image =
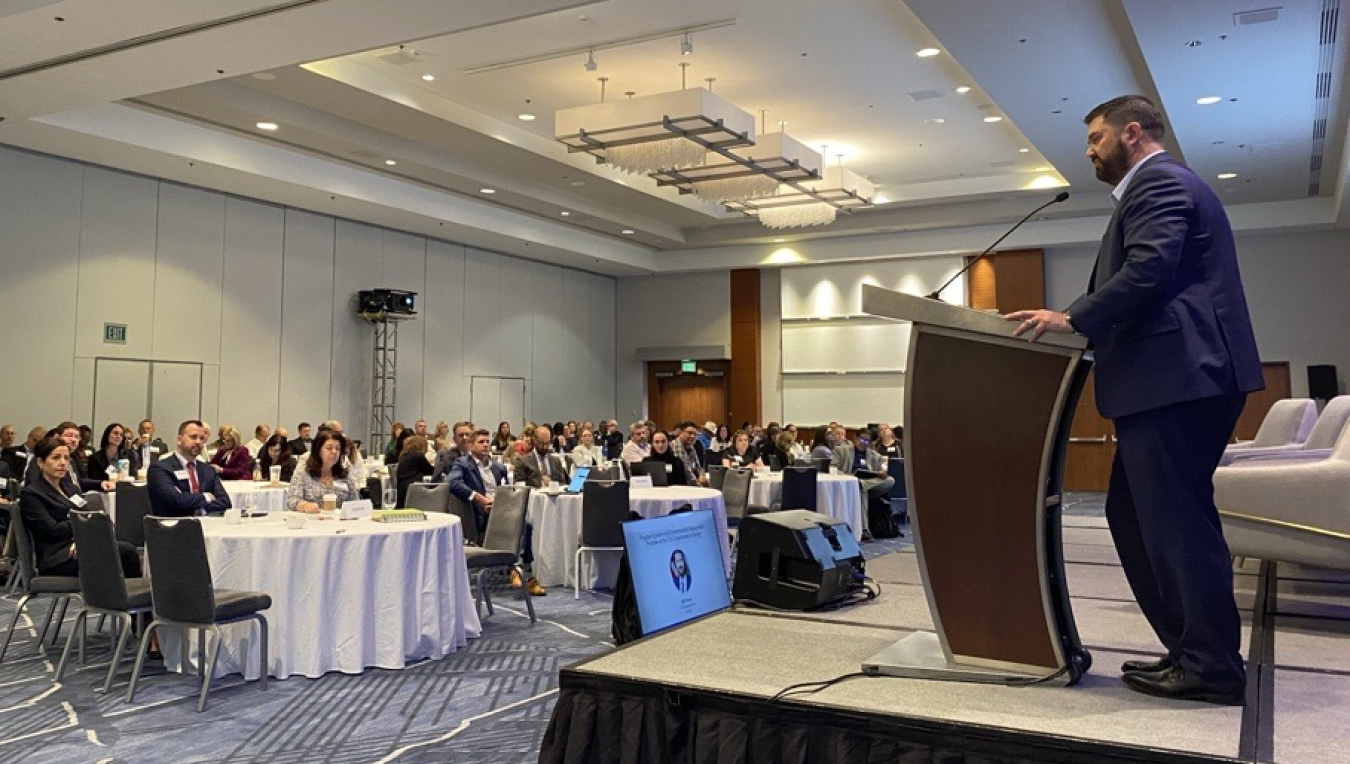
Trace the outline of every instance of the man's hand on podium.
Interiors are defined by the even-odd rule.
[[[1016,311],[1003,317],[1010,322],[1018,322],[1018,326],[1014,330],[1014,336],[1021,336],[1030,332],[1029,340],[1034,341],[1047,332],[1066,334],[1071,334],[1075,333],[1067,314],[1045,309]]]

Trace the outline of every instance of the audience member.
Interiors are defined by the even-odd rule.
[[[295,471],[286,493],[286,506],[288,510],[310,513],[319,513],[324,507],[324,496],[334,495],[337,508],[348,500],[360,498],[361,486],[352,477],[349,471],[343,464],[343,457],[347,450],[346,438],[341,433],[323,432],[313,439],[308,457],[303,466]]]
[[[138,436],[132,447],[139,452],[148,445],[151,449],[150,456],[150,461],[154,461],[168,453],[169,449],[167,444],[156,435],[156,429],[152,420],[147,418],[138,423]]]
[[[49,431],[47,437],[57,437],[66,446],[69,464],[67,474],[72,486],[66,493],[76,493],[86,491],[113,490],[115,483],[107,479],[106,475],[100,478],[88,474],[88,460],[78,456],[79,435],[79,426],[73,422],[66,421]],[[25,484],[31,484],[40,478],[40,471],[34,458],[28,463],[24,480]]]
[[[232,425],[222,424],[219,431],[219,438],[221,445],[210,461],[213,468],[222,480],[248,480],[252,478],[253,466],[253,459],[246,448],[240,443],[241,435]]]
[[[0,450],[7,449],[14,447],[15,429],[12,424],[6,424],[0,427]]]
[[[648,429],[645,421],[637,421],[630,426],[630,440],[623,446],[620,458],[627,463],[631,463],[643,460],[649,455],[651,449],[648,443]]]
[[[811,458],[822,458],[831,459],[835,458],[833,439],[829,426],[819,426],[815,430],[810,453]]]
[[[437,482],[443,482],[448,479],[448,475],[455,461],[468,454],[473,432],[476,429],[472,423],[467,421],[457,421],[453,427],[453,441],[451,445],[445,448],[437,450],[432,471],[432,481]]]
[[[750,445],[750,434],[743,430],[738,430],[732,438],[730,444],[723,451],[723,465],[729,468],[754,467],[763,467],[762,451],[757,451]],[[770,453],[774,452],[771,447]]]
[[[141,469],[140,459],[136,452],[127,447],[127,430],[119,423],[111,423],[103,430],[98,449],[89,457],[89,474],[94,477],[104,477],[111,480],[120,479],[121,473],[119,469],[120,460],[126,460],[127,476],[133,476]],[[119,476],[114,478],[109,472],[111,467]]]
[[[45,432],[42,427],[35,427],[30,430],[24,443],[20,445],[11,447],[4,450],[4,458],[8,461],[13,479],[23,481],[30,463],[34,456],[36,447],[42,438]]]
[[[313,441],[311,434],[311,424],[307,422],[301,422],[297,427],[297,437],[289,443],[289,448],[292,454],[299,456],[311,450]]]
[[[259,424],[255,427],[253,439],[248,442],[244,446],[253,459],[258,459],[262,447],[268,440],[270,436],[270,428],[265,424]]]
[[[45,439],[38,444],[34,461],[39,467],[39,477],[23,489],[20,500],[20,509],[26,529],[32,537],[38,573],[45,576],[78,576],[79,568],[69,512],[76,509],[85,509],[86,503],[81,494],[68,492],[69,451],[64,442],[56,439]],[[127,578],[139,578],[141,574],[140,559],[134,547],[127,542],[117,542],[123,573]]]
[[[396,465],[401,454],[403,446],[407,439],[415,435],[414,430],[407,428],[400,430],[394,441],[394,447],[386,452],[385,461],[386,465]]]
[[[222,512],[232,506],[230,497],[221,484],[217,473],[208,465],[197,462],[207,438],[207,429],[203,422],[196,420],[187,420],[179,425],[174,453],[151,464],[148,470],[148,489],[152,514],[165,517],[201,515],[210,512]]]
[[[604,421],[605,434],[600,440],[600,444],[608,459],[614,459],[619,458],[625,446],[624,434],[619,430],[617,420],[609,419]]]
[[[399,442],[398,441],[400,434],[404,431],[405,427],[401,421],[396,421],[391,425],[390,436],[383,449],[386,463],[395,463],[397,459]]]
[[[703,464],[702,444],[697,441],[698,427],[693,421],[686,421],[679,424],[677,428],[678,433],[671,443],[671,451],[682,462],[687,480],[689,485],[706,485],[707,479]]]
[[[878,425],[878,436],[873,448],[887,458],[903,458],[904,454],[902,441],[903,427],[892,428],[883,423]]]
[[[443,450],[449,449],[452,445],[450,436],[451,432],[449,424],[445,420],[440,420],[436,424],[431,443],[432,448],[438,453]]]
[[[474,511],[478,532],[482,533],[486,527],[487,517],[491,510],[497,486],[505,483],[507,479],[506,467],[491,460],[489,435],[486,430],[478,429],[470,433],[468,453],[453,463],[448,477],[449,489],[452,494],[469,505]]]
[[[397,507],[404,507],[409,487],[414,483],[421,482],[423,478],[433,474],[434,468],[426,458],[426,442],[424,437],[413,434],[403,441],[402,451],[399,456],[396,473]]]
[[[719,425],[715,428],[713,437],[709,440],[708,449],[714,451],[724,452],[733,446],[733,439],[727,425]],[[746,446],[749,447],[749,434],[746,433],[747,441]]]
[[[557,455],[551,453],[552,429],[546,425],[540,425],[534,430],[533,449],[529,452],[517,456],[514,462],[514,481],[535,488],[545,487],[555,482],[567,483],[567,470]]]
[[[572,463],[575,467],[588,466],[598,466],[604,463],[605,459],[601,449],[595,443],[594,434],[590,428],[583,426],[580,432],[578,445],[570,453]]]
[[[684,464],[680,458],[673,453],[667,433],[657,430],[652,434],[649,453],[640,461],[644,463],[655,463],[665,465],[668,485],[686,485],[690,483]]]
[[[499,454],[505,452],[514,443],[516,439],[512,433],[510,425],[507,421],[500,422],[495,435],[491,438],[490,445],[491,452]]]
[[[298,462],[298,458],[289,452],[288,443],[285,435],[281,433],[275,433],[269,437],[260,450],[261,454],[259,458],[259,475],[261,480],[270,480],[270,467],[277,465],[281,465],[280,482],[290,482]]]

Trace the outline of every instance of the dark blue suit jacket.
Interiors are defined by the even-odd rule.
[[[230,498],[214,469],[208,464],[195,460],[188,467],[196,471],[200,492],[192,493],[187,478],[180,479],[174,474],[183,467],[176,453],[170,455],[153,463],[147,470],[148,491],[152,515],[165,517],[190,516],[205,512],[222,512],[232,506]],[[204,494],[211,493],[215,500],[208,502]]]
[[[1258,390],[1264,386],[1259,357],[1240,279],[1232,232],[1222,205],[1209,187],[1176,159],[1164,152],[1145,161],[1131,179],[1115,211],[1102,242],[1087,294],[1067,308],[1073,327],[1092,341],[1096,360],[1096,402],[1102,417],[1115,418],[1210,396]]]
[[[455,496],[475,507],[471,502],[472,493],[486,494],[487,492],[477,465],[471,455],[466,455],[454,461],[451,467],[448,480],[451,493]],[[504,482],[506,475],[505,467],[494,462],[489,466],[498,486]]]

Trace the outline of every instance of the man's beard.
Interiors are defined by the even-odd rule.
[[[1118,185],[1129,170],[1128,157],[1122,144],[1117,143],[1113,150],[1105,156],[1099,156],[1099,163],[1093,165],[1098,179],[1112,186]]]

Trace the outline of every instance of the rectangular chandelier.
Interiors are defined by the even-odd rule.
[[[870,207],[875,188],[874,184],[850,170],[837,165],[825,169],[820,180],[800,184],[802,188],[781,186],[777,194],[754,199],[726,202],[727,209],[758,217],[762,224],[771,228],[799,227],[829,224],[834,221],[839,210],[849,211]]]
[[[673,186],[683,193],[692,193],[716,203],[756,199],[773,195],[784,183],[792,187],[821,179],[822,156],[783,132],[755,136],[753,145],[709,151],[701,164],[687,168],[662,170],[649,174],[661,186]]]

